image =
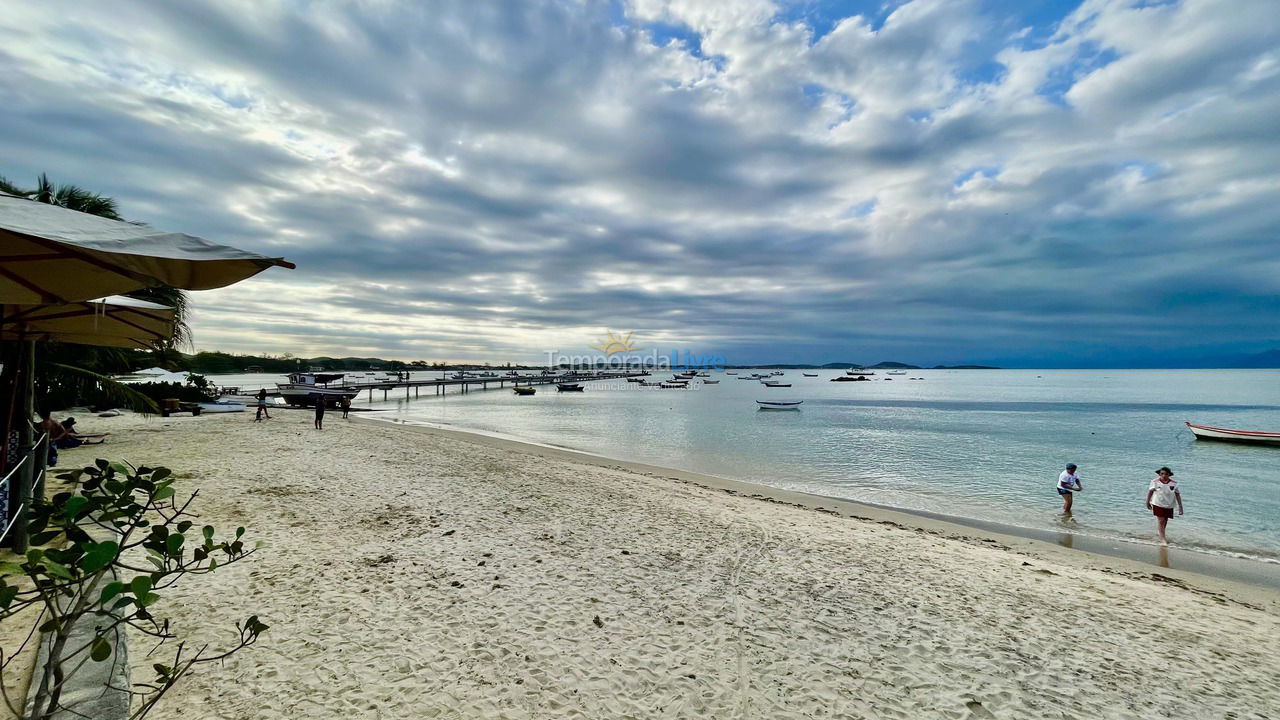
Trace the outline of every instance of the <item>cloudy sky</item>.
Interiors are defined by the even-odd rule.
[[[196,345],[202,349],[456,360],[537,361],[550,349],[579,353],[607,330],[633,331],[641,347],[721,353],[732,362],[988,362],[1010,365],[1148,365],[1280,346],[1280,15],[1273,0],[1060,2],[683,0],[460,2],[202,0],[92,3],[8,2],[0,16],[0,175],[29,184],[40,171],[115,196],[128,218],[291,259],[297,271],[274,270],[233,288],[195,294]]]

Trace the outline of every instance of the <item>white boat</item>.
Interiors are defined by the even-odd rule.
[[[726,375],[736,375],[739,374],[735,371],[726,371]]]
[[[294,373],[289,375],[290,383],[278,383],[277,387],[284,402],[290,405],[313,405],[318,397],[331,404],[343,397],[354,398],[360,393],[358,389],[339,386],[329,386],[332,382],[344,378],[345,374]]]
[[[765,410],[799,410],[803,400],[785,400],[775,401],[757,400],[758,409]]]
[[[245,404],[241,402],[229,401],[197,402],[203,413],[216,413],[243,412],[246,408]]]
[[[1186,422],[1187,427],[1191,430],[1197,439],[1267,445],[1280,445],[1280,433],[1238,430],[1198,425]]]
[[[788,388],[792,386],[791,383],[785,383],[774,381],[767,381],[762,384],[766,387],[781,387]]]
[[[853,376],[873,376],[877,374],[874,371],[862,370],[855,370],[851,369],[846,371],[846,375]]]
[[[819,375],[816,373],[802,373],[804,377],[816,377]]]
[[[906,375],[908,373],[904,370],[891,370],[886,372],[887,375],[896,376],[902,375]]]

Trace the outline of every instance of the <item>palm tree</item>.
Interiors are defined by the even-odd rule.
[[[95,348],[89,352],[82,346],[69,347],[51,343],[44,347],[45,362],[36,371],[47,391],[53,383],[80,390],[98,389],[117,402],[139,411],[155,411],[155,405],[149,398],[108,377],[109,373],[127,371],[127,367],[117,367],[120,356],[113,351],[103,348]],[[122,220],[115,200],[72,184],[56,185],[42,172],[35,189],[24,189],[0,176],[0,191],[45,203],[114,220]],[[191,329],[187,323],[188,297],[184,291],[173,287],[161,286],[128,293],[130,297],[156,302],[173,308],[175,313],[174,333],[171,339],[158,345],[153,351],[157,365],[174,368],[180,349],[191,346]]]

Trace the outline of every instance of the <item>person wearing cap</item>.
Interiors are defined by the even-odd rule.
[[[1080,491],[1083,489],[1079,478],[1077,474],[1077,464],[1071,463],[1066,465],[1065,470],[1060,474],[1056,486],[1057,493],[1063,498],[1063,515],[1071,515],[1073,500],[1073,492]]]

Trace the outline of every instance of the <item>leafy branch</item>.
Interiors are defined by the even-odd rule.
[[[162,592],[189,575],[204,575],[256,553],[244,543],[245,528],[237,528],[232,537],[216,540],[217,530],[209,524],[196,529],[189,508],[199,491],[179,502],[172,474],[167,468],[138,467],[99,459],[95,465],[59,475],[72,483],[75,491],[62,493],[31,507],[28,523],[32,546],[21,562],[0,563],[0,621],[30,610],[37,612],[38,631],[47,635],[48,661],[33,682],[38,683],[32,712],[28,716],[7,694],[3,699],[13,713],[25,720],[47,720],[64,707],[62,697],[68,681],[90,662],[105,662],[113,653],[112,638],[129,628],[157,640],[157,648],[176,638],[168,621],[151,613]],[[267,628],[255,615],[237,624],[239,643],[221,652],[211,652],[206,644],[190,654],[180,641],[169,664],[155,663],[156,679],[127,691],[137,702],[132,718],[143,718],[169,689],[198,665],[221,660],[253,644]],[[0,648],[0,676],[30,637],[14,652]]]

